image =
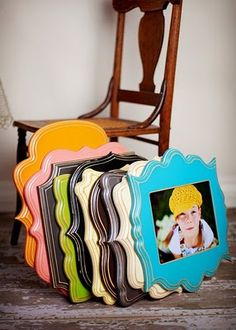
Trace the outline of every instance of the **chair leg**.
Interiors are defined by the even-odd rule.
[[[17,154],[17,164],[23,160],[27,157],[27,153],[26,136],[26,131],[20,128],[18,128],[18,135]],[[17,245],[21,227],[21,223],[20,221],[15,219],[13,223],[13,226],[11,236],[11,242],[10,240],[11,245]],[[20,212],[21,208],[21,199],[19,193],[17,193],[16,204],[16,215]]]

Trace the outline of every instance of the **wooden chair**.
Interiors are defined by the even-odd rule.
[[[114,63],[113,73],[104,102],[94,110],[77,118],[92,121],[103,127],[111,141],[117,141],[118,137],[126,137],[153,144],[158,146],[158,152],[161,156],[169,146],[171,114],[177,53],[180,25],[182,4],[182,0],[113,0],[113,8],[118,14]],[[125,90],[120,87],[121,81],[121,74],[123,45],[125,29],[125,18],[129,11],[139,8],[143,14],[139,26],[138,38],[141,61],[143,72],[143,78],[140,84],[138,91]],[[43,126],[50,123],[60,120],[59,118],[54,120],[26,121],[14,121],[13,125],[18,128],[17,162],[19,162],[27,157],[26,133],[29,132],[33,133]],[[164,37],[165,25],[164,12],[169,5],[172,5],[172,10],[169,30],[169,34],[166,53],[166,57],[163,81],[159,92],[155,92],[154,76],[156,68],[161,51]],[[120,118],[119,111],[120,102],[125,102],[143,105],[153,106],[153,111],[148,113],[146,119],[139,122],[132,119],[130,120]],[[11,242],[13,245],[17,243],[21,222],[15,220],[13,228]],[[110,103],[110,116],[105,118],[100,116],[102,112]],[[16,213],[20,211],[20,201],[18,197]],[[148,135],[156,134],[157,138],[151,139]],[[131,118],[136,118],[135,113],[131,111]],[[159,116],[159,123],[153,123]]]

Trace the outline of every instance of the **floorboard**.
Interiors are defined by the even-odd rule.
[[[115,306],[107,306],[99,300],[92,300],[79,304],[72,304],[55,290],[49,287],[39,279],[33,269],[25,265],[23,253],[24,246],[24,230],[22,229],[19,245],[15,246],[10,245],[10,237],[13,221],[13,214],[0,214],[0,318],[0,330],[23,329],[46,329],[50,330],[57,329],[95,329],[99,330],[110,329],[186,329],[236,329],[236,209],[228,209],[228,216],[229,225],[228,238],[232,262],[222,261],[215,276],[204,280],[199,290],[194,293],[173,294],[161,300],[144,299],[127,308]]]

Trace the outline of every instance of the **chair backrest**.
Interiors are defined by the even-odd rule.
[[[119,117],[119,102],[127,102],[139,104],[151,105],[155,107],[150,116],[138,126],[140,128],[149,126],[156,118],[160,113],[160,129],[159,144],[163,150],[158,150],[161,155],[168,147],[172,104],[177,53],[180,25],[182,4],[182,0],[113,0],[113,7],[118,13],[118,19],[116,37],[115,57],[114,61],[113,76],[110,85],[111,107],[111,115],[114,119]],[[144,14],[140,20],[138,40],[142,66],[143,70],[143,78],[139,86],[139,91],[135,91],[125,90],[120,88],[121,78],[121,71],[125,24],[125,17],[128,12],[138,7]],[[159,93],[155,92],[154,76],[156,68],[160,55],[163,43],[165,28],[165,21],[164,12],[170,3],[172,5],[172,9],[167,47],[163,82]]]

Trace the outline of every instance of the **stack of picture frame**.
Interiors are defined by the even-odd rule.
[[[22,209],[17,217],[26,227],[25,258],[28,265],[34,268],[39,277],[75,303],[83,302],[95,297],[100,298],[105,304],[112,305],[128,306],[147,296],[156,299],[163,298],[174,292],[197,291],[205,275],[212,276],[216,271],[221,260],[229,257],[228,253],[226,212],[223,195],[217,177],[215,159],[206,164],[199,156],[191,155],[185,156],[176,149],[168,149],[163,156],[148,160],[141,156],[129,151],[118,142],[109,142],[105,132],[95,124],[78,120],[54,123],[38,130],[32,137],[29,144],[28,158],[17,165],[14,171],[14,182],[22,200]],[[183,226],[189,222],[188,228]]]

